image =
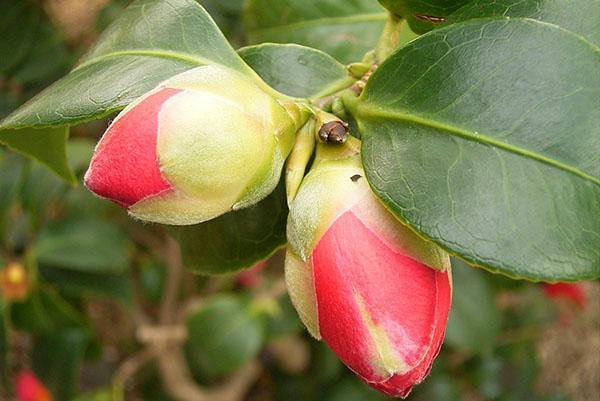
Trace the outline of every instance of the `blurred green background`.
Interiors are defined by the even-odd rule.
[[[32,369],[50,390],[57,401],[183,400],[181,378],[193,380],[200,388],[228,392],[234,399],[260,401],[374,401],[387,399],[356,379],[323,344],[311,339],[301,325],[283,287],[281,253],[271,258],[263,269],[232,275],[207,278],[189,274],[181,264],[176,244],[162,227],[142,225],[128,218],[125,211],[91,195],[82,185],[72,188],[41,165],[0,146],[0,384],[0,400],[14,400],[13,378],[21,369]],[[445,344],[430,376],[408,399],[418,401],[592,401],[600,399],[600,316],[598,283],[584,283],[588,303],[582,308],[567,300],[551,300],[544,296],[541,285],[511,280],[474,269],[454,260],[454,299]],[[4,117],[23,102],[69,71],[102,30],[127,6],[128,1],[92,0],[0,0],[0,117]],[[69,144],[69,161],[81,180],[96,142],[108,124],[108,119],[72,128]],[[247,37],[241,17],[242,0],[201,0],[236,48],[245,44]],[[8,271],[16,266],[23,269],[24,280],[11,281]],[[181,365],[192,377],[179,376]]]

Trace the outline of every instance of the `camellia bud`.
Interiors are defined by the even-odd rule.
[[[34,373],[28,370],[22,370],[17,375],[15,381],[15,391],[19,401],[52,401],[53,397],[48,390],[39,380]]]
[[[286,283],[292,300],[303,322],[314,337],[325,341],[346,365],[369,385],[391,396],[407,396],[414,385],[420,383],[428,374],[442,344],[451,302],[451,269],[448,255],[438,247],[420,238],[385,209],[370,190],[360,163],[357,140],[350,136],[346,145],[318,145],[317,156],[310,172],[305,178],[291,206],[288,224],[288,252],[286,258]]]
[[[284,162],[294,144],[295,134],[308,118],[308,109],[277,99],[257,82],[223,66],[202,66],[178,75],[166,81],[127,107],[112,123],[98,144],[85,178],[85,184],[90,190],[127,208],[130,214],[139,219],[166,224],[181,225],[196,224],[216,217],[229,211],[247,207],[266,197],[278,184]]]

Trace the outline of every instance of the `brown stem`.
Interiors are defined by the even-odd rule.
[[[240,401],[261,372],[261,365],[255,360],[250,362],[233,375],[225,382],[209,388],[203,388],[195,382],[190,372],[180,344],[185,337],[185,327],[177,325],[178,315],[178,297],[184,270],[178,243],[169,236],[166,241],[165,256],[167,267],[167,276],[166,287],[160,307],[159,314],[159,321],[160,327],[151,327],[141,328],[139,332],[140,338],[150,343],[157,357],[161,378],[166,389],[177,401]]]

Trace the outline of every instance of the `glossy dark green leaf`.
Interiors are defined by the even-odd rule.
[[[0,144],[4,144],[13,150],[39,161],[60,177],[73,185],[76,181],[68,162],[66,148],[66,142],[68,138],[69,132],[67,127],[48,127],[40,129],[27,128],[21,129],[0,129]]]
[[[487,274],[483,271],[471,267],[457,259],[452,259],[453,289],[453,301],[447,328],[445,343],[456,348],[473,353],[484,353],[492,351],[496,343],[496,339],[500,330],[500,315],[495,303],[495,295],[487,281]]]
[[[67,401],[72,399],[78,389],[79,374],[86,349],[90,341],[90,336],[87,331],[79,329],[68,329],[47,334],[39,338],[35,344],[32,353],[33,370],[39,378],[48,388],[52,394],[54,399],[58,401]]]
[[[32,247],[39,264],[87,273],[123,273],[128,266],[128,239],[117,224],[94,218],[81,219],[75,218],[46,224]]]
[[[20,62],[27,54],[34,42],[35,34],[40,17],[38,10],[34,7],[32,3],[26,1],[4,0],[0,0],[0,56],[0,74],[5,73]]]
[[[409,23],[412,29],[418,33],[424,33],[438,26],[445,21],[446,17],[462,6],[473,0],[379,0],[380,3],[394,14],[405,18]]]
[[[28,102],[0,124],[0,128],[15,128],[32,126],[71,125],[103,117],[123,107],[167,78],[186,70],[203,64],[221,64],[242,71],[250,71],[231,47],[205,10],[195,0],[138,0],[126,9],[118,20],[105,31],[96,44],[69,75],[58,81]]]
[[[293,44],[278,44],[268,43],[260,45],[244,47],[238,51],[241,57],[272,87],[280,92],[290,96],[302,98],[315,98],[330,94],[350,85],[355,81],[350,78],[346,69],[341,63],[322,51],[307,47]]]
[[[322,0],[309,2],[302,0],[250,0],[245,10],[245,21],[249,43],[254,44],[265,42],[286,43],[294,43],[312,47],[322,50],[344,63],[360,61],[366,53],[374,48],[382,31],[386,17],[385,10],[378,6],[374,0]]]
[[[231,296],[222,295],[209,300],[200,310],[190,315],[187,320],[188,340],[186,344],[187,354],[191,364],[210,377],[217,377],[231,373],[245,364],[259,352],[263,343],[262,327],[256,318],[252,316],[247,304],[238,298]]]
[[[557,25],[582,36],[592,43],[600,44],[600,0],[479,0],[470,2],[449,16],[446,22],[450,24],[474,18],[498,16],[511,17],[527,17]]]
[[[288,210],[283,185],[281,185],[268,197],[252,207],[229,213],[216,219],[198,225],[175,228],[181,246],[185,267],[201,274],[218,274],[231,272],[254,265],[258,261],[265,259],[286,243],[285,230]]]
[[[391,56],[373,75],[361,97],[347,102],[357,121],[363,136],[363,160],[369,182],[376,193],[397,217],[450,252],[476,265],[511,276],[536,280],[573,280],[600,277],[600,107],[600,55],[598,49],[578,36],[553,25],[528,19],[491,19],[466,21],[435,30],[417,39]]]

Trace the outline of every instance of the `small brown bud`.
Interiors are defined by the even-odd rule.
[[[337,121],[332,121],[325,124],[319,129],[318,135],[320,140],[324,143],[337,144],[341,144],[346,142],[348,136],[349,130],[348,124],[339,120],[335,120]]]

